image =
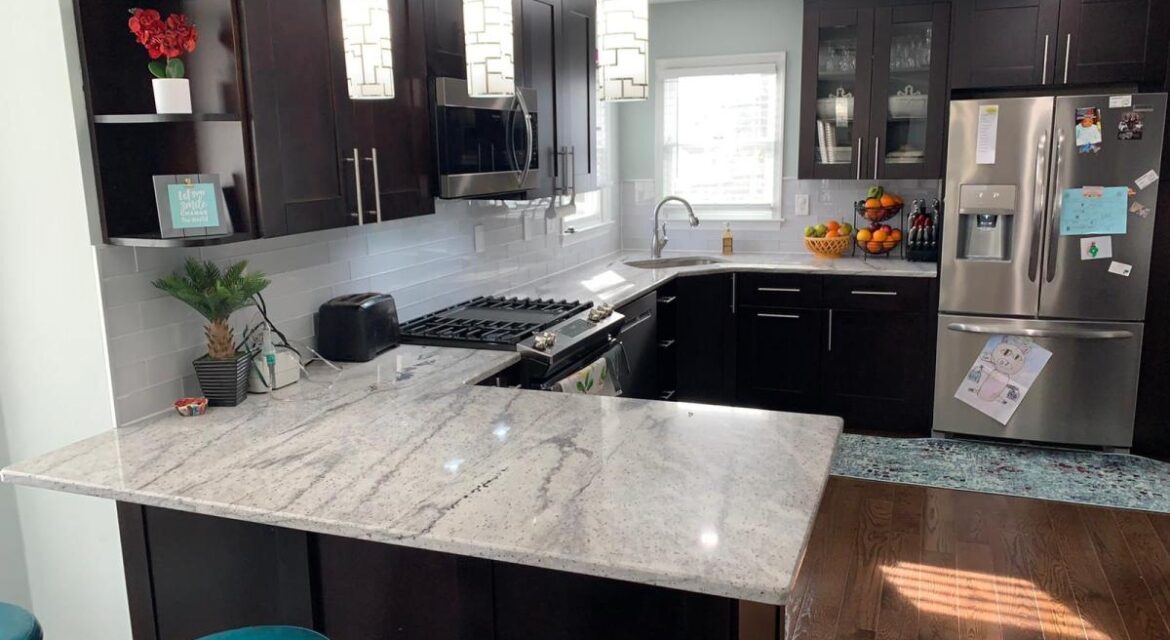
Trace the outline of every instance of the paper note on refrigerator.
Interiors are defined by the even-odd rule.
[[[1062,208],[1060,216],[1060,235],[1065,236],[1094,235],[1119,235],[1127,233],[1128,188],[1124,187],[1108,187],[1101,189],[1064,189],[1062,199]]]
[[[955,393],[955,398],[969,405],[1000,423],[1006,425],[1053,354],[1025,337],[996,335],[989,339]]]
[[[976,158],[976,164],[983,165],[992,165],[996,163],[996,148],[999,110],[998,105],[981,105],[979,109],[979,113],[977,129]]]

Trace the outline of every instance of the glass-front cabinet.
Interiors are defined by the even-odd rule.
[[[949,4],[936,3],[850,10],[809,8],[806,12],[802,87],[801,138],[799,176],[805,178],[868,179],[914,178],[928,179],[941,177],[946,104],[947,40],[949,29]]]

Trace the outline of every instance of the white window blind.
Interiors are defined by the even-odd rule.
[[[664,194],[680,195],[695,205],[719,216],[742,218],[766,218],[775,216],[779,208],[783,86],[783,55],[772,54],[747,61],[742,57],[659,61],[660,102],[659,125],[661,182]]]

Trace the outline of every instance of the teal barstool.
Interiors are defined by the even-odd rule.
[[[288,626],[257,626],[231,630],[217,633],[204,637],[198,640],[329,640],[325,636],[307,629]]]
[[[41,628],[36,619],[28,612],[18,606],[0,602],[0,640],[42,640],[43,636]]]

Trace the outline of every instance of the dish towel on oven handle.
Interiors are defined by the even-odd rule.
[[[552,384],[548,389],[559,392],[601,396],[622,396],[621,380],[630,370],[623,344],[618,343],[589,365],[571,374]]]

